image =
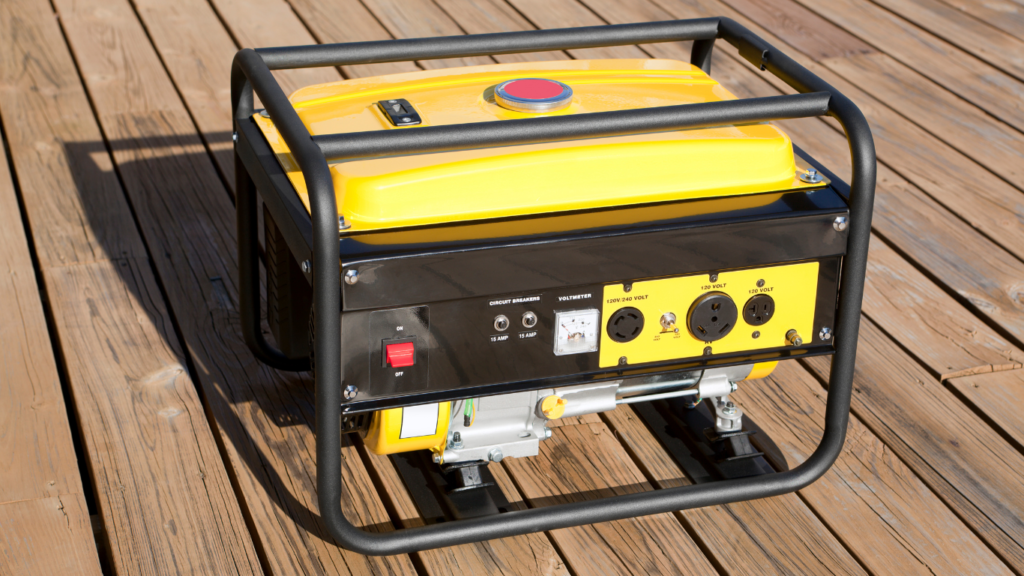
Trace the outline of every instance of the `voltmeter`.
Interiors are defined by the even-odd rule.
[[[598,351],[599,325],[600,310],[596,309],[580,310],[562,311],[556,312],[554,347],[554,353],[558,356]]]

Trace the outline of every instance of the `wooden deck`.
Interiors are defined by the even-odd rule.
[[[0,169],[0,574],[518,574],[1024,574],[1024,69],[1024,5],[1008,0],[349,0],[1,0],[0,5],[0,117],[5,154]],[[536,534],[403,556],[368,558],[336,547],[319,521],[316,504],[312,385],[308,376],[275,372],[260,364],[243,345],[238,325],[228,70],[237,48],[595,25],[719,15],[735,18],[852,97],[870,119],[881,164],[851,423],[844,453],[828,475],[799,494]],[[514,506],[535,507],[601,494],[650,490],[690,483],[664,446],[630,408],[562,423],[535,459],[509,459],[491,468]],[[782,364],[772,377],[740,388],[739,404],[778,447],[771,463],[790,468],[807,457],[822,433],[827,358]],[[390,459],[371,455],[357,442],[344,448],[345,511],[354,522],[380,531],[424,523]],[[662,45],[297,71],[280,74],[286,90],[336,79],[427,68],[531,59],[633,57],[689,58],[687,44]],[[850,172],[845,138],[830,120],[783,122],[798,144],[842,175]],[[739,96],[775,95],[789,88],[752,68],[724,45],[714,54],[713,75]]]

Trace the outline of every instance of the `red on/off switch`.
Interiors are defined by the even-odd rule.
[[[386,361],[388,366],[395,368],[406,367],[414,365],[414,342],[403,342],[405,343],[388,344],[385,348]]]

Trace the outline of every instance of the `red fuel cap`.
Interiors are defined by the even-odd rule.
[[[571,103],[573,92],[569,85],[553,80],[537,78],[522,78],[505,81],[498,85],[494,90],[496,102],[504,108],[516,111],[536,113],[556,111],[565,108]]]

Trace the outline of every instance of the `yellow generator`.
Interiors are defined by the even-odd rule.
[[[261,360],[281,370],[313,370],[316,388],[317,484],[321,518],[341,546],[367,554],[391,554],[793,492],[820,477],[838,456],[846,430],[874,189],[875,160],[870,132],[859,110],[839,92],[730,19],[708,19],[472,36],[246,50],[237,54],[232,71],[242,326],[247,343]],[[510,512],[486,465],[507,458],[536,456],[557,420],[612,410],[630,403],[672,449],[696,485]],[[757,437],[729,396],[742,381],[766,377],[780,360],[833,354],[824,438],[811,458],[791,470],[776,471],[760,451],[771,439]],[[429,70],[309,86],[286,98],[270,70],[553,50],[691,40],[692,59],[563,60]],[[375,534],[352,526],[341,513],[340,441],[345,433],[358,433],[366,450],[391,455],[428,522],[422,527]],[[772,120],[826,116],[836,117],[848,134],[854,169],[850,187],[800,151]],[[739,100],[709,75],[715,38],[723,38],[752,64],[781,78],[798,94]],[[262,336],[259,232],[264,236],[267,312],[273,345]]]

